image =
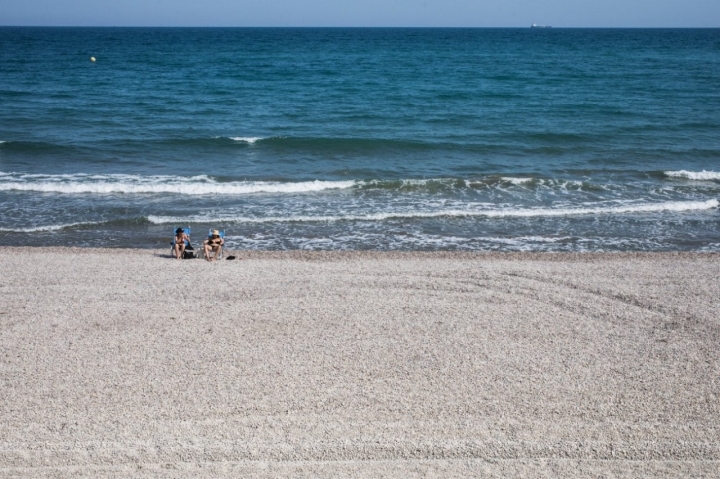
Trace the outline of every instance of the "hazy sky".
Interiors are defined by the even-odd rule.
[[[528,26],[533,22],[561,27],[720,27],[720,0],[114,0],[0,0],[0,25],[157,26],[470,26],[485,27]]]

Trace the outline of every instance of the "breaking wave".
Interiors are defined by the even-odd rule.
[[[190,177],[168,176],[110,175],[91,175],[83,174],[59,175],[16,174],[0,173],[0,191],[25,191],[72,194],[111,194],[115,193],[134,194],[235,195],[258,193],[294,193],[313,192],[332,189],[341,189],[353,187],[356,181],[321,181],[282,182],[264,181],[241,181],[221,182],[205,175]]]
[[[86,226],[92,226],[107,223],[103,221],[97,222],[80,222],[61,224],[41,226],[29,227],[6,228],[0,227],[0,232],[13,233],[28,233],[47,232],[58,231],[71,228]]]
[[[543,186],[560,190],[592,188],[593,185],[570,180],[504,177],[490,175],[473,179],[450,178],[401,179],[331,180],[293,181],[221,181],[206,175],[188,177],[164,175],[149,176],[114,174],[110,175],[75,174],[52,175],[9,173],[0,172],[0,191],[26,191],[69,194],[168,194],[197,195],[239,195],[255,193],[299,193],[354,188],[366,190],[424,191],[429,193],[469,188],[496,187],[501,189],[517,186]]]
[[[501,180],[507,182],[511,183],[515,185],[519,185],[532,182],[536,179],[532,178],[527,178],[507,177],[502,177]]]
[[[253,144],[260,140],[266,139],[262,137],[228,137],[232,140],[238,142],[242,142],[250,144]]]
[[[669,177],[676,178],[683,178],[693,180],[720,180],[720,172],[706,171],[705,170],[698,172],[683,170],[677,171],[665,171],[664,174]]]

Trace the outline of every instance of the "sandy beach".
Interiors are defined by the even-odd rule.
[[[0,477],[499,477],[708,477],[720,477],[720,254],[464,254],[442,253],[239,253],[236,261],[171,260],[166,251],[93,249],[2,248],[0,256]]]

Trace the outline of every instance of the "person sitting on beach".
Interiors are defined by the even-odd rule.
[[[204,241],[204,249],[205,257],[208,261],[212,261],[216,259],[221,249],[224,244],[224,240],[220,236],[219,230],[213,230],[211,234],[208,239]],[[211,259],[210,252],[215,252]]]
[[[183,259],[186,246],[186,240],[189,244],[190,239],[189,235],[186,234],[182,228],[178,228],[175,232],[174,245],[174,251],[176,259]]]

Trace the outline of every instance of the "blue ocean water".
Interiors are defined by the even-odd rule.
[[[720,30],[552,29],[348,29],[0,28],[0,244],[157,247],[166,245],[176,225],[190,225],[196,233],[212,228],[225,229],[230,247],[258,249],[314,249],[568,251],[720,251]]]

